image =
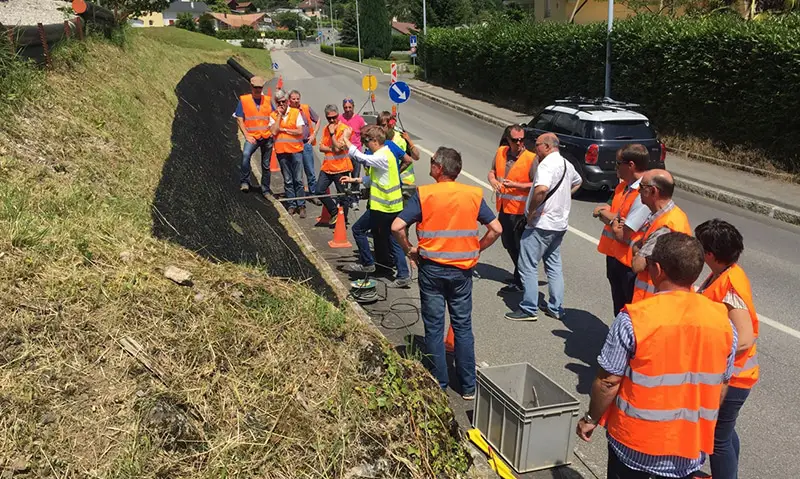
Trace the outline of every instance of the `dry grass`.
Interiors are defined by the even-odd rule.
[[[169,155],[172,116],[177,103],[173,89],[186,72],[200,62],[225,62],[230,50],[202,50],[160,42],[142,34],[122,49],[99,40],[63,48],[56,69],[32,89],[38,94],[3,115],[0,131],[0,418],[0,469],[17,477],[177,478],[182,477],[298,478],[351,477],[357,470],[378,477],[457,477],[470,466],[445,396],[418,364],[402,360],[372,330],[302,286],[266,277],[254,267],[227,263],[213,264],[187,250],[151,236],[151,204],[165,158]],[[164,278],[161,271],[172,264],[193,272],[194,286],[179,286]],[[128,337],[143,345],[146,357],[135,360],[121,345]],[[260,68],[244,59],[254,73]]]

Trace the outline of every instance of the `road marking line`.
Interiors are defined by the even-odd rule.
[[[794,329],[779,322],[759,314],[759,321],[778,330],[796,338],[800,340],[800,331]],[[599,244],[599,240],[593,236],[571,226],[568,226],[568,231],[596,245]],[[462,169],[461,174],[481,186],[491,191],[494,191],[490,184]],[[429,155],[433,156],[434,153],[417,144],[415,145],[423,152]]]

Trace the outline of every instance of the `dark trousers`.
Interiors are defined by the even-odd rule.
[[[611,289],[614,313],[615,317],[625,305],[632,302],[636,275],[631,268],[622,263],[612,256],[606,256],[606,273]]]
[[[376,263],[376,256],[379,263],[388,266],[395,266],[397,270],[397,278],[410,278],[410,271],[402,248],[391,233],[391,225],[398,213],[387,213],[369,209],[352,225],[352,233],[358,249],[359,261],[362,265],[368,266]],[[368,231],[372,232],[375,255],[370,251],[368,236]]]
[[[667,479],[663,476],[653,475],[647,472],[632,469],[625,465],[617,456],[613,450],[609,445],[608,452],[607,479]],[[680,479],[693,479],[697,476],[693,473]]]
[[[243,154],[240,172],[240,183],[244,183],[249,184],[251,173],[251,157],[257,149],[260,149],[262,174],[261,183],[262,193],[271,193],[270,183],[271,177],[270,164],[274,141],[272,137],[265,139],[257,139],[255,143],[251,143],[245,140],[243,148]]]
[[[345,185],[341,184],[340,178],[349,176],[350,172],[336,173],[332,174],[320,171],[318,179],[316,183],[316,190],[313,194],[320,195],[325,194],[330,185],[333,184],[337,192],[342,193],[345,191]],[[347,217],[349,206],[349,202],[346,197],[338,197],[336,202],[331,198],[320,198],[323,204],[332,217],[337,214],[337,203],[343,207],[345,218]]]
[[[522,220],[523,215],[513,215],[501,211],[498,215],[498,219],[503,229],[501,237],[502,244],[509,254],[514,266],[514,283],[522,288],[522,282],[518,268],[518,264],[520,249],[520,241],[523,229],[517,227],[518,221]]]
[[[472,269],[464,270],[455,267],[442,265],[428,260],[421,260],[419,267],[419,276],[418,280],[421,303],[421,314],[424,325],[426,351],[432,372],[443,389],[447,388],[449,381],[444,343],[445,323],[445,310],[449,312],[451,325],[454,331],[455,363],[462,394],[475,392],[476,384],[474,341],[471,321],[472,305]]]
[[[725,398],[719,410],[714,439],[714,450],[710,460],[712,478],[717,479],[738,479],[738,462],[740,450],[740,444],[738,435],[735,430],[736,421],[740,410],[750,393],[749,389],[729,387]]]

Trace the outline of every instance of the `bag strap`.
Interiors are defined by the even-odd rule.
[[[550,197],[558,190],[562,183],[565,177],[567,168],[566,160],[564,158],[564,170],[562,175],[560,179],[554,188],[549,191],[545,198],[542,202],[540,206],[545,204]]]

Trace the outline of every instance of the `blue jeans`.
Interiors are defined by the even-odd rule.
[[[262,173],[261,184],[262,192],[267,193],[271,193],[270,182],[271,178],[270,163],[273,147],[274,139],[271,137],[266,139],[259,139],[254,143],[244,141],[242,162],[241,166],[240,183],[245,183],[249,184],[251,173],[251,166],[250,162],[252,154],[259,148],[261,152],[261,163]]]
[[[520,242],[519,268],[524,290],[523,299],[519,306],[521,310],[526,313],[535,315],[538,307],[538,262],[544,259],[545,272],[548,279],[549,293],[548,308],[553,312],[559,315],[563,314],[564,284],[560,251],[560,247],[565,231],[552,231],[535,228],[526,228],[523,233]]]
[[[345,186],[339,181],[343,177],[348,176],[351,172],[336,173],[332,174],[320,171],[314,194],[319,195],[326,194],[327,189],[333,184],[337,192],[341,193],[345,191]],[[339,196],[336,203],[331,197],[322,198],[321,201],[332,217],[338,214],[337,203],[343,207],[345,218],[347,218],[350,200],[346,197]]]
[[[367,233],[371,230],[376,250],[387,250],[391,253],[393,265],[385,265],[397,267],[396,278],[410,278],[410,271],[402,248],[391,233],[391,225],[398,213],[388,213],[367,209],[352,227],[352,233],[358,249],[359,261],[362,265],[367,266],[375,264],[375,259],[370,249]]]
[[[309,194],[313,195],[316,190],[316,181],[313,148],[309,140],[309,142],[304,143],[304,146],[302,156],[303,167],[307,181]]]
[[[714,479],[738,479],[738,462],[740,451],[740,444],[738,435],[735,430],[736,421],[740,410],[750,393],[749,389],[729,387],[725,398],[720,407],[715,430],[714,449],[710,459],[711,472]]]
[[[278,153],[277,158],[279,162],[284,181],[285,198],[292,198],[305,196],[303,184],[303,164],[302,153]],[[288,201],[287,207],[293,207],[297,208],[305,206],[305,200]]]
[[[421,314],[424,325],[426,351],[432,366],[432,372],[443,389],[447,388],[449,381],[444,343],[445,323],[445,306],[448,310],[454,334],[456,371],[460,382],[462,394],[474,393],[476,386],[474,339],[471,320],[472,306],[472,269],[464,270],[455,267],[442,265],[428,260],[421,260],[419,267],[419,276],[418,280],[421,303]]]

